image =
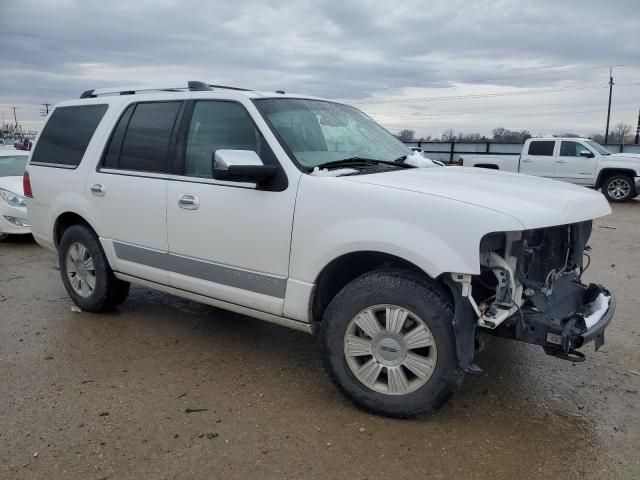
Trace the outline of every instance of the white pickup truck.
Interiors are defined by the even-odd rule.
[[[502,170],[556,179],[595,188],[600,188],[607,199],[612,202],[622,202],[630,200],[640,194],[640,155],[627,153],[612,154],[606,149],[595,141],[581,138],[531,138],[524,143],[521,156],[511,155],[463,155],[459,160],[459,165],[466,166]]]

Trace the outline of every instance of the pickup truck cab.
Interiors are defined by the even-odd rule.
[[[593,140],[581,138],[532,138],[525,142],[520,156],[510,155],[463,155],[459,160],[459,164],[463,166],[502,170],[555,179],[603,190],[601,191],[610,202],[622,202],[630,200],[640,194],[640,155],[627,153],[612,154],[604,147]]]
[[[368,411],[399,418],[429,413],[443,403],[461,383],[464,373],[478,371],[473,362],[477,335],[481,332],[541,346],[543,351],[560,359],[584,360],[583,347],[592,341],[598,349],[615,310],[615,297],[605,287],[581,282],[593,219],[610,213],[610,207],[601,194],[576,186],[523,175],[479,169],[442,167],[411,151],[369,117],[353,107],[312,97],[282,92],[259,92],[193,82],[183,85],[88,90],[78,99],[56,105],[38,138],[24,175],[24,191],[34,238],[57,253],[62,282],[72,300],[85,312],[101,312],[113,309],[126,300],[131,282],[319,336],[325,371],[350,400]]]

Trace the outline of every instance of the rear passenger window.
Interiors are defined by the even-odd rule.
[[[529,155],[548,156],[553,156],[554,147],[555,145],[555,141],[532,141],[529,146],[528,153]]]
[[[80,164],[89,143],[96,129],[107,110],[108,105],[93,105],[58,107],[54,109],[42,132],[32,155],[31,164],[48,164],[69,167],[76,167]]]
[[[114,131],[103,162],[103,167],[137,171],[158,172],[168,172],[168,161],[169,145],[181,102],[174,101],[172,102],[163,102],[141,103],[129,106],[120,119]]]
[[[195,104],[187,137],[186,151],[185,174],[189,176],[212,177],[212,156],[218,149],[249,150],[261,154],[262,138],[249,115],[243,106],[234,102],[216,101],[200,101]]]

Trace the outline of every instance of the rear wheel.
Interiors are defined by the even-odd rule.
[[[614,175],[606,179],[602,186],[602,191],[606,198],[611,202],[622,202],[629,201],[637,195],[634,182],[630,176],[622,174]]]
[[[98,239],[94,232],[84,225],[73,225],[64,232],[59,247],[59,265],[64,285],[71,299],[83,310],[94,312],[100,312],[110,310],[122,303],[128,294],[129,284],[117,279],[110,268]]]
[[[419,276],[404,271],[379,271],[363,275],[346,286],[332,301],[325,312],[320,332],[324,363],[330,377],[352,402],[370,412],[398,418],[405,418],[430,413],[445,402],[462,380],[462,372],[458,369],[452,321],[453,309],[444,291],[437,285]]]

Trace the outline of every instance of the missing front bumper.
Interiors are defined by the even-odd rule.
[[[575,361],[581,361],[585,356],[577,351],[593,340],[596,352],[604,343],[604,333],[615,313],[616,303],[614,295],[600,285],[591,284],[583,289],[578,300],[579,308],[569,315],[560,318],[556,318],[553,311],[545,312],[530,310],[517,313],[495,331],[497,335],[528,343],[542,346],[547,354],[560,358]]]

